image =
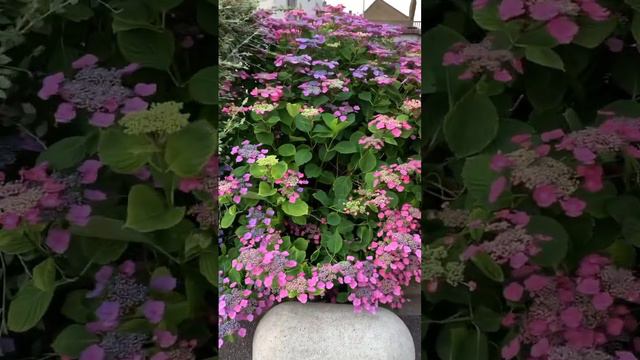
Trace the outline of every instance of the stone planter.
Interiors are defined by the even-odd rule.
[[[391,311],[381,308],[376,315],[365,312],[354,313],[352,305],[313,303],[302,304],[297,302],[287,302],[278,305],[267,312],[258,324],[253,341],[253,360],[361,360],[415,360],[414,344],[409,330],[401,319]]]

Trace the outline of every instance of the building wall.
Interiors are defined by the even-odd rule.
[[[304,10],[310,14],[314,14],[316,8],[323,6],[324,0],[295,0],[295,8]],[[276,9],[283,9],[288,8],[289,0],[260,0],[259,8],[271,10]]]
[[[364,13],[364,17],[371,21],[389,23],[403,22],[405,21],[407,22],[411,19],[406,15],[402,14],[402,13],[385,2],[380,0],[377,0],[366,9]]]

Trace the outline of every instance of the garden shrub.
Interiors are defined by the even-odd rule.
[[[426,11],[432,15],[423,38],[427,71],[423,91],[427,94],[425,118],[425,188],[427,209],[423,287],[424,291],[425,356],[446,359],[536,359],[545,360],[591,359],[636,360],[640,351],[637,311],[640,307],[640,280],[637,276],[638,173],[640,109],[638,91],[640,5],[636,1],[578,0],[476,0],[469,4],[435,1]]]
[[[0,145],[0,261],[1,269],[0,354],[3,358],[120,359],[205,359],[214,356],[214,305],[216,262],[214,232],[199,229],[187,209],[198,201],[177,189],[180,181],[197,175],[212,161],[217,145],[214,125],[216,76],[213,43],[216,3],[212,1],[153,0],[101,1],[50,1],[2,1],[2,35],[0,39],[0,95],[3,99]]]
[[[396,309],[406,302],[404,288],[421,277],[420,146],[420,43],[394,41],[399,30],[391,26],[370,23],[361,17],[344,13],[343,8],[329,6],[321,10],[315,19],[299,10],[289,10],[281,20],[262,14],[259,20],[269,46],[263,54],[248,61],[252,65],[238,80],[221,89],[235,101],[224,104],[220,133],[220,176],[218,190],[220,210],[220,289],[219,316],[220,346],[235,335],[246,336],[246,322],[254,321],[274,304],[290,299],[304,303],[311,301],[353,303],[355,311],[375,312],[382,304]],[[179,185],[197,192],[207,192],[207,183],[201,178]]]

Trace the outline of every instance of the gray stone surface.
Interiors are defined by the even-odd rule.
[[[354,313],[352,305],[313,303],[303,304],[295,302],[287,302],[278,305],[268,311],[260,321],[253,337],[253,360],[332,360],[336,359],[363,360],[415,360],[414,342],[407,326],[397,315],[381,307],[375,316],[366,312]]]
[[[421,356],[421,297],[419,284],[413,284],[406,289],[405,296],[409,299],[402,308],[391,310],[399,316],[409,329],[413,338],[415,350],[415,359],[420,360]],[[234,343],[227,342],[220,350],[219,357],[220,360],[252,360],[252,344],[256,326],[260,319],[256,319],[255,321],[243,324],[247,329],[247,335],[243,338],[237,338]],[[349,359],[339,359],[343,360]]]

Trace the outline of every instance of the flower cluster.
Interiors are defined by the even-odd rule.
[[[447,247],[445,245],[439,246],[432,246],[426,245],[423,251],[424,260],[422,266],[422,275],[425,282],[427,282],[427,289],[431,292],[435,292],[439,288],[439,284],[444,280],[448,284],[452,286],[457,286],[464,282],[464,278],[465,262],[455,259],[450,259]]]
[[[95,312],[96,320],[86,324],[86,329],[91,333],[96,335],[98,340],[85,348],[80,355],[81,360],[91,360],[142,358],[148,357],[155,360],[180,359],[195,359],[192,349],[196,346],[195,340],[187,341],[178,341],[178,337],[169,331],[156,327],[151,334],[141,330],[120,330],[118,326],[123,319],[133,317],[139,311],[153,328],[163,320],[166,308],[166,303],[158,298],[173,291],[176,286],[176,279],[169,274],[161,271],[155,271],[147,285],[139,281],[140,274],[132,260],[126,260],[118,266],[105,265],[98,270],[95,275],[95,288],[85,296],[100,302]],[[146,347],[151,341],[158,347],[152,349]]]
[[[240,178],[236,178],[233,174],[226,177],[219,183],[218,188],[218,197],[230,196],[235,203],[240,203],[241,197],[247,193],[250,186],[252,186],[250,182],[251,174],[245,174]]]
[[[572,217],[580,216],[586,207],[586,203],[582,200],[571,195],[580,188],[580,175],[577,171],[583,171],[566,164],[562,161],[550,156],[551,147],[547,144],[534,147],[531,141],[530,135],[517,135],[511,140],[520,145],[520,149],[507,154],[498,153],[492,157],[490,166],[492,170],[502,174],[508,169],[508,175],[502,175],[493,182],[489,198],[490,202],[495,202],[506,188],[510,181],[513,186],[523,186],[531,192],[534,200],[538,206],[545,208],[559,202],[566,215]]]
[[[4,230],[10,230],[18,228],[22,224],[39,224],[65,221],[73,225],[83,226],[88,223],[91,212],[90,202],[105,200],[107,195],[100,191],[86,188],[86,186],[95,183],[102,164],[96,160],[86,160],[75,172],[67,175],[61,173],[49,171],[48,164],[44,162],[31,169],[24,169],[20,171],[20,179],[13,181],[6,181],[4,173],[0,173],[0,224]],[[69,246],[70,236],[69,231],[58,225],[54,225],[49,230],[46,240],[47,245],[56,253],[64,253]]]
[[[544,23],[547,31],[559,44],[570,44],[578,33],[580,28],[577,22],[577,17],[584,16],[594,21],[599,22],[607,20],[610,16],[610,12],[599,4],[597,0],[546,0],[538,1],[516,0],[501,0],[498,9],[500,18],[504,21],[510,21],[516,19],[525,19]],[[474,7],[477,9],[482,9],[488,4],[488,0],[474,0]]]
[[[282,186],[278,189],[281,194],[287,198],[290,203],[295,203],[300,196],[303,191],[302,185],[307,185],[309,182],[305,178],[303,173],[294,170],[288,169],[283,176],[283,177],[275,180],[275,184],[281,185]]]
[[[628,302],[637,303],[640,299],[640,281],[629,270],[616,267],[608,257],[596,254],[583,257],[574,277],[564,274],[546,275],[535,267],[526,267],[513,274],[515,280],[504,287],[504,297],[511,302],[529,304],[520,311],[509,313],[503,320],[503,325],[517,329],[518,333],[502,350],[502,358],[507,360],[515,358],[520,354],[527,354],[537,359],[576,359],[584,357],[560,357],[566,354],[600,354],[599,359],[634,359],[629,351],[611,350],[607,345],[613,342],[630,342],[637,327],[637,321],[629,309]]]
[[[523,73],[521,60],[515,57],[511,51],[499,49],[493,49],[493,38],[487,37],[482,42],[474,44],[464,43],[459,43],[455,44],[443,55],[443,65],[448,66],[465,66],[465,70],[458,78],[465,80],[472,79],[481,75],[488,74],[495,80],[501,82],[508,82],[513,80],[515,73]]]
[[[249,140],[244,140],[241,144],[241,146],[234,146],[231,150],[229,154],[236,155],[235,162],[245,162],[249,164],[255,163],[258,160],[264,158],[269,150],[260,148],[262,144],[251,144]]]
[[[411,176],[415,174],[421,174],[421,161],[412,159],[407,162],[400,164],[395,163],[390,165],[382,165],[378,170],[374,172],[374,187],[383,184],[391,190],[395,190],[401,193],[405,188],[404,184],[409,184],[411,181]]]
[[[115,122],[118,111],[125,114],[146,109],[148,104],[142,98],[152,96],[156,91],[156,84],[137,83],[133,89],[125,86],[122,82],[122,77],[133,73],[140,67],[136,64],[132,64],[122,69],[106,68],[97,66],[99,59],[91,54],[87,54],[72,63],[72,68],[77,70],[72,79],[66,79],[64,74],[60,72],[47,76],[43,81],[43,85],[38,94],[41,99],[46,100],[57,94],[63,101],[59,105],[55,115],[56,122],[67,123],[77,117],[77,110],[82,110],[91,113],[90,124],[99,127],[109,127]]]
[[[502,210],[495,214],[495,219],[482,227],[484,232],[491,234],[491,240],[482,242],[478,245],[472,245],[467,248],[463,255],[463,259],[466,260],[474,256],[479,252],[487,253],[496,263],[501,265],[508,263],[512,269],[519,269],[529,263],[530,258],[538,254],[541,250],[541,245],[546,241],[552,240],[549,236],[538,234],[530,234],[526,227],[529,222],[529,217],[526,213],[519,211]],[[477,224],[474,228],[478,228]]]
[[[368,214],[372,211],[378,212],[387,208],[391,201],[385,190],[381,189],[370,190],[366,189],[359,189],[355,191],[359,196],[355,198],[351,195],[348,200],[344,205],[344,213],[355,216],[362,214]]]
[[[375,129],[379,132],[391,134],[393,138],[398,138],[407,133],[414,128],[405,120],[400,119],[381,114],[377,114],[369,123],[369,126],[372,131]]]
[[[181,113],[182,108],[182,104],[170,100],[169,102],[157,103],[152,104],[148,110],[139,111],[127,113],[118,123],[123,127],[126,134],[133,134],[133,135],[154,133],[161,134],[171,134],[178,131],[188,124],[189,115]]]
[[[347,102],[343,102],[340,106],[330,105],[329,108],[333,111],[333,115],[337,117],[340,121],[346,121],[349,115],[349,114],[353,114],[357,113],[360,109],[361,108],[357,105],[351,105]]]

